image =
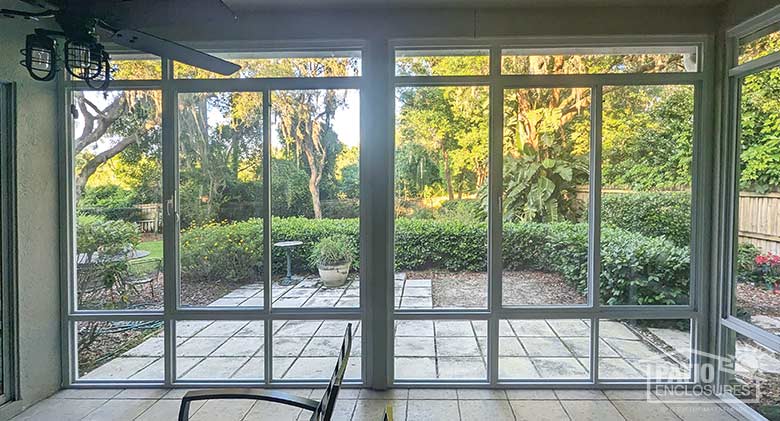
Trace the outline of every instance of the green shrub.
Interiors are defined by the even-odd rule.
[[[487,224],[468,224],[458,221],[401,218],[396,220],[395,231],[395,266],[397,270],[419,270],[433,268],[440,268],[450,270],[458,270],[481,271],[486,269],[487,249]]]
[[[740,243],[738,246],[736,280],[739,282],[757,282],[758,280],[756,276],[756,257],[760,255],[760,251],[757,246],[750,243]]]
[[[312,266],[325,265],[338,265],[353,261],[354,257],[350,244],[350,239],[344,235],[331,235],[320,240],[316,243],[311,253],[309,261]]]
[[[601,297],[608,304],[687,304],[689,292],[690,261],[689,248],[676,246],[663,238],[657,237],[648,237],[612,228],[606,228],[602,231],[601,252]]]
[[[117,185],[109,184],[92,187],[87,186],[80,197],[79,204],[81,206],[97,208],[116,208],[129,207],[135,205],[135,195],[133,191],[125,189]]]
[[[262,220],[256,219],[251,219],[246,221],[229,224],[225,223],[211,223],[189,229],[183,232],[181,238],[181,268],[182,278],[195,281],[213,279],[242,280],[257,279],[263,254],[263,227]]]
[[[601,242],[601,276],[600,291],[602,301],[609,304],[680,304],[687,303],[689,287],[689,255],[687,247],[679,247],[661,238],[648,237],[614,228],[603,228]],[[509,270],[533,269],[559,273],[582,293],[587,292],[588,270],[588,224],[559,223],[555,224],[505,224],[502,248],[504,267]]]
[[[663,237],[679,246],[689,246],[691,231],[691,198],[689,192],[638,192],[636,193],[606,193],[602,198],[602,206],[601,213],[603,226],[609,226],[623,229],[651,237]]]
[[[610,304],[666,304],[687,302],[689,285],[689,248],[677,246],[662,238],[653,238],[615,228],[605,227],[601,241],[601,300]],[[443,269],[453,271],[485,271],[487,267],[487,224],[445,220],[431,220],[399,218],[395,226],[395,270]],[[558,273],[581,292],[586,291],[588,275],[588,224],[505,223],[502,246],[503,263],[506,270],[530,269]],[[259,218],[232,224],[212,224],[187,230],[182,236],[182,276],[188,279],[223,279],[246,280],[255,278],[262,261],[262,222]],[[341,219],[273,218],[272,223],[272,241],[299,240],[304,244],[291,250],[294,270],[314,272],[316,268],[309,259],[313,246],[323,238],[338,235],[347,240],[352,254],[358,256],[359,226],[357,219]],[[284,274],[286,262],[284,249],[272,247],[273,272]]]
[[[140,219],[141,211],[133,206],[137,203],[134,191],[124,189],[116,185],[109,184],[92,187],[86,187],[78,202],[77,206],[79,213],[89,215],[104,216],[106,219],[136,221]]]
[[[226,223],[212,223],[191,228],[182,233],[181,269],[183,278],[190,280],[228,279],[240,281],[256,280],[259,275],[263,258],[263,219],[250,219],[245,221],[230,224]],[[358,256],[359,228],[357,219],[332,220],[328,219],[317,220],[305,218],[272,218],[272,244],[281,241],[296,240],[304,242],[301,246],[290,249],[294,271],[313,271],[317,269],[308,262],[313,246],[323,237],[340,234],[349,238],[349,244],[353,255]],[[284,249],[272,246],[273,273],[286,273],[286,255]],[[355,268],[359,268],[359,260],[352,263]]]
[[[482,219],[485,219],[485,212],[481,209],[482,203],[477,199],[456,199],[454,200],[448,200],[442,203],[440,208],[437,211],[436,218],[439,219],[454,220],[469,223]]]
[[[359,200],[357,199],[343,198],[345,199],[323,200],[321,203],[321,208],[323,213],[323,217],[329,219],[338,219],[359,218]]]
[[[112,257],[128,251],[135,248],[140,240],[140,231],[136,225],[129,222],[117,220],[109,220],[102,216],[88,215],[78,215],[77,220],[77,252],[84,256],[80,263],[90,263],[93,259],[94,255]]]

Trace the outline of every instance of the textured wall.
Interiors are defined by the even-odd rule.
[[[60,342],[58,224],[58,178],[56,106],[56,87],[54,82],[44,83],[33,81],[19,64],[19,49],[24,45],[24,37],[33,27],[32,21],[1,19],[0,24],[0,80],[16,82],[17,110],[17,159],[18,243],[20,368],[21,400],[0,407],[0,419],[7,419],[15,413],[56,391],[60,383]],[[0,0],[0,8],[20,5],[14,1]]]
[[[723,22],[726,28],[727,28],[742,22],[771,8],[780,5],[780,0],[729,0],[727,4],[726,11]]]

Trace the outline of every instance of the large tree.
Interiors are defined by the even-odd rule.
[[[449,200],[462,197],[465,192],[475,193],[487,180],[488,138],[488,90],[483,87],[422,87],[420,88],[405,88],[399,91],[398,98],[400,109],[396,131],[397,152],[404,161],[399,163],[398,169],[409,168],[406,172],[397,176],[412,178],[402,183],[417,190],[422,190],[407,182],[411,180],[422,181],[427,171],[420,165],[425,165],[426,159],[414,158],[407,153],[413,150],[424,151],[428,158],[439,165],[440,173],[436,180],[428,177],[429,181],[441,180]]]
[[[315,218],[322,218],[321,192],[323,180],[328,169],[333,171],[334,165],[333,159],[334,144],[338,143],[332,125],[336,112],[347,104],[344,90],[292,90],[288,91],[274,91],[272,99],[272,111],[278,123],[280,137],[291,153],[285,158],[302,161],[309,176],[308,186]],[[280,58],[236,60],[243,67],[238,76],[245,77],[318,77],[355,75],[358,71],[358,61],[352,58],[313,57],[309,58]],[[262,115],[261,98],[246,94],[236,94],[233,99],[232,118],[237,122],[258,121]],[[180,113],[192,114],[188,119],[194,123],[192,132],[202,143],[210,135],[204,124],[208,117],[201,110],[205,104],[190,104],[194,109],[180,109]],[[180,66],[175,70],[178,77],[209,78],[218,76],[191,67]],[[219,181],[215,180],[215,185],[209,185],[204,194],[215,195],[219,187]],[[201,163],[202,168],[208,167],[209,162]],[[204,149],[199,154],[207,159]],[[236,154],[237,148],[231,148]],[[233,126],[239,128],[240,124]]]
[[[300,90],[296,91],[275,91],[272,100],[273,111],[277,119],[280,134],[283,141],[287,144],[294,145],[295,154],[303,158],[309,175],[308,188],[311,196],[313,212],[316,219],[322,218],[321,192],[320,187],[325,171],[329,156],[328,151],[331,144],[338,142],[332,127],[332,123],[337,110],[346,104],[346,96],[345,91],[333,90]]]
[[[516,145],[515,151],[521,151],[524,144],[529,143],[537,150],[540,145],[540,137],[543,132],[558,131],[562,141],[567,142],[565,126],[586,111],[592,102],[590,88],[576,88],[522,89],[513,90],[505,102],[505,125],[513,135]],[[631,55],[578,55],[574,56],[552,55],[509,56],[502,59],[503,73],[512,74],[544,75],[555,74],[631,73],[647,73],[677,71],[685,71],[686,66],[691,66],[689,57],[681,54],[635,54]],[[604,87],[604,93],[608,93],[613,87]]]
[[[160,121],[160,92],[134,91],[111,91],[106,93],[76,92],[73,97],[73,106],[77,113],[79,120],[77,126],[81,126],[74,142],[74,150],[77,160],[74,184],[76,199],[78,201],[90,177],[95,174],[99,167],[145,137],[159,133]]]
[[[262,99],[260,93],[241,93],[221,94],[205,93],[179,96],[179,136],[182,167],[192,182],[186,187],[196,189],[196,194],[205,205],[199,218],[206,220],[214,218],[228,184],[236,182],[242,168],[261,162],[256,146],[261,144]],[[144,138],[154,135],[159,137],[160,119],[160,92],[141,90],[103,93],[91,92],[74,94],[74,108],[79,111],[80,127],[75,143],[77,161],[76,194],[78,199],[91,178],[101,166]],[[316,218],[322,216],[320,193],[324,172],[336,165],[327,160],[333,157],[335,135],[332,129],[332,121],[338,108],[345,104],[344,91],[279,91],[275,98],[273,111],[280,122],[281,136],[301,155],[292,158],[302,160],[310,176],[309,187]],[[309,58],[255,59],[237,60],[243,69],[235,76],[246,77],[314,77],[354,75],[358,73],[359,63],[355,58]],[[120,63],[116,76],[121,79],[153,79],[159,76],[159,65],[152,61],[129,61]],[[174,72],[177,78],[214,78],[220,76],[176,62]],[[227,122],[209,122],[209,109],[218,110]]]
[[[72,109],[76,121],[75,126],[79,131],[75,133],[74,148],[76,160],[75,188],[76,202],[80,198],[89,180],[101,166],[141,140],[148,140],[150,136],[158,135],[161,122],[161,97],[159,91],[136,90],[132,91],[84,92],[74,91]],[[160,77],[160,61],[148,60],[116,62],[113,76],[117,79],[154,79]]]

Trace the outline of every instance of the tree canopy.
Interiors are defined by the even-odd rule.
[[[359,197],[358,146],[344,144],[334,126],[337,113],[349,107],[346,90],[274,90],[271,100],[273,139],[263,139],[262,94],[255,92],[189,93],[178,96],[180,191],[185,224],[258,216],[262,210],[263,142],[271,142],[273,214],[327,218],[329,202],[355,200]],[[589,184],[591,88],[587,87],[507,89],[503,93],[503,215],[509,221],[552,221],[577,218],[584,211],[576,192]],[[489,162],[489,88],[485,86],[401,87],[396,90],[395,167],[396,196],[404,200],[474,200],[474,218],[484,217]],[[603,87],[602,184],[606,189],[655,190],[683,190],[690,189],[694,130],[694,93],[692,85],[656,85],[652,86],[607,86]],[[85,189],[109,184],[132,193],[133,202],[161,202],[161,94],[157,90],[74,92],[73,109],[78,115],[75,137],[76,197],[80,198]],[[741,120],[741,188],[760,192],[777,189],[780,181],[780,69],[769,69],[745,78],[742,87]],[[505,74],[551,74],[622,73],[685,71],[692,62],[683,54],[563,55],[505,55],[500,66]],[[237,77],[318,77],[359,75],[358,60],[347,57],[261,58],[239,60],[243,67]],[[443,75],[488,74],[488,56],[397,57],[396,70],[399,75]],[[117,79],[159,79],[159,61],[119,61],[115,75]],[[743,56],[761,56],[765,50],[780,50],[776,36],[743,49]],[[177,78],[217,78],[212,74],[177,62],[173,70]]]

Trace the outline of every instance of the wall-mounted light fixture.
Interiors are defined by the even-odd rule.
[[[57,56],[56,41],[48,36],[36,32],[36,33],[27,35],[26,39],[25,48],[21,50],[24,59],[20,63],[25,67],[32,78],[39,81],[48,81],[53,80],[58,70],[57,63]]]

